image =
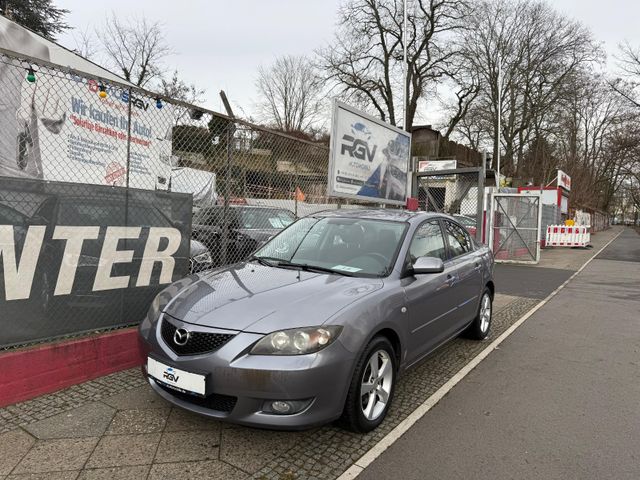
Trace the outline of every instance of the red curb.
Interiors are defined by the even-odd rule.
[[[0,407],[30,399],[43,394],[52,392],[105,375],[140,365],[143,361],[137,337],[137,328],[133,327],[114,332],[12,351],[0,354],[0,364],[2,368],[2,381],[0,387]]]

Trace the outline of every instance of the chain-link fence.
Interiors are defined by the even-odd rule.
[[[484,177],[484,172],[477,168],[466,168],[453,170],[437,171],[417,174],[417,189],[419,209],[432,212],[445,213],[453,216],[466,227],[472,236],[481,241],[482,227],[484,223],[483,215]]]
[[[163,259],[151,261],[150,298],[167,282],[187,273],[233,263],[241,260],[296,219],[317,211],[347,206],[326,195],[329,148],[323,143],[297,138],[122,83],[115,82],[31,58],[20,57],[0,49],[0,180],[0,221],[5,235],[0,265],[5,273],[14,271],[13,282],[33,280],[26,301],[39,301],[49,313],[58,299],[83,295],[80,287],[95,291],[95,276],[101,264],[112,262],[105,277],[121,279],[111,282],[120,314],[106,314],[87,328],[79,327],[73,313],[68,310],[43,333],[36,321],[17,336],[0,335],[0,346],[85,330],[137,323],[149,302],[138,299],[137,307],[126,304],[122,288],[134,290],[140,274],[129,270],[142,269],[145,253],[159,257],[171,247],[170,233],[150,229],[174,228],[191,241],[187,251],[181,244],[185,264],[174,265],[168,277],[162,277]],[[32,276],[20,255],[36,226],[44,226],[42,245],[55,244],[58,252],[50,258],[34,250],[37,260]],[[0,308],[4,311],[11,301],[6,284],[0,291]],[[79,229],[64,243],[58,226],[73,226]],[[45,265],[56,266],[44,279],[35,274]],[[85,266],[92,269],[86,282],[80,273]],[[71,291],[62,295],[59,285],[71,285]],[[106,229],[113,227],[124,228],[112,235]],[[184,209],[185,193],[193,202]],[[43,193],[32,196],[33,189]],[[14,325],[1,331],[15,330]],[[110,251],[116,258],[106,258]]]
[[[541,196],[511,193],[493,193],[491,200],[491,215],[489,244],[497,262],[535,263],[539,261],[540,254]]]

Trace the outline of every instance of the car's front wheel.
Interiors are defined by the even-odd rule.
[[[387,413],[393,397],[397,367],[394,350],[389,340],[384,337],[375,337],[369,344],[358,361],[349,389],[341,421],[350,430],[363,433],[375,429],[384,419]]]

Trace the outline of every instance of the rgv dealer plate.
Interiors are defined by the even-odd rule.
[[[205,395],[205,376],[178,369],[164,364],[154,359],[149,357],[147,361],[147,371],[150,376],[162,383],[183,391],[195,393],[201,395]]]

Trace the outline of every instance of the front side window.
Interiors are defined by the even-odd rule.
[[[256,252],[255,257],[269,260],[279,260],[292,264],[328,269],[335,272],[358,276],[386,276],[392,270],[407,224],[403,222],[381,220],[328,217],[323,218],[305,217],[284,230]]]
[[[452,258],[462,255],[471,251],[472,249],[470,238],[464,228],[452,222],[444,220],[445,232],[449,245]]]
[[[418,257],[437,257],[446,260],[446,250],[444,240],[440,226],[437,221],[430,221],[423,224],[416,230],[409,249],[409,254],[411,265],[415,262]]]

